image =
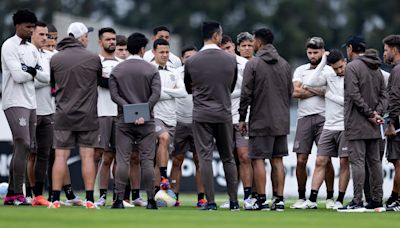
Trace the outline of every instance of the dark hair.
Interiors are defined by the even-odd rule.
[[[248,32],[242,32],[238,34],[237,37],[237,44],[239,44],[239,46],[242,42],[247,41],[253,42],[254,40],[254,36]]]
[[[388,36],[383,39],[383,43],[389,46],[389,47],[393,47],[397,48],[397,49],[400,53],[400,35],[395,35],[393,34]]]
[[[221,30],[221,26],[219,22],[213,21],[205,21],[207,22],[203,22],[202,29],[202,36],[203,40],[207,40],[211,39],[214,33],[216,32],[220,32]]]
[[[153,29],[153,34],[154,36],[157,35],[158,32],[162,31],[166,31],[170,33],[170,30],[165,26],[158,26]]]
[[[58,32],[56,28],[53,24],[48,24],[47,26],[48,28],[48,30],[49,34],[51,32]]]
[[[109,27],[103,27],[105,28],[101,28],[98,33],[99,40],[100,39],[101,39],[103,34],[106,33],[111,33],[116,34],[116,32],[113,28]]]
[[[47,24],[46,23],[41,21],[37,21],[35,24],[35,27],[47,27]]]
[[[116,35],[116,46],[123,46],[127,45],[127,40],[126,36],[122,35]]]
[[[327,57],[327,62],[329,65],[334,64],[340,60],[344,59],[344,57],[341,51],[337,49],[332,49],[331,51],[330,49],[329,55]]]
[[[184,56],[186,52],[191,51],[197,51],[197,48],[193,45],[187,45],[183,47],[181,53],[182,58]]]
[[[135,55],[133,54],[138,54],[141,49],[141,48],[145,48],[148,42],[148,39],[141,33],[134,33],[130,35],[127,40],[127,48],[130,54]]]
[[[320,37],[311,37],[307,39],[305,46],[306,48],[317,49],[324,49],[325,45],[324,40]]]
[[[352,51],[355,53],[364,53],[366,49],[366,47],[362,45],[355,44],[351,44],[352,46]],[[350,45],[349,43],[348,47]]]
[[[233,42],[232,38],[228,35],[223,35],[221,42],[221,45],[223,45],[230,42],[233,43]]]
[[[159,39],[155,40],[153,44],[153,48],[154,50],[157,49],[158,46],[160,45],[169,46],[169,42],[167,40],[163,39]]]
[[[262,44],[266,45],[267,44],[272,44],[274,40],[274,36],[272,31],[270,29],[266,28],[262,28],[257,30],[254,32],[254,38],[260,40]]]
[[[18,24],[25,23],[31,23],[35,24],[37,22],[37,18],[35,14],[31,11],[28,9],[20,9],[15,13],[13,14],[13,18],[12,16],[14,26]]]

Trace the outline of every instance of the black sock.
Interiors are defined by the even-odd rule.
[[[261,204],[265,202],[266,200],[266,195],[264,194],[258,194],[257,199],[257,201]]]
[[[39,196],[43,195],[43,191],[44,183],[40,182],[36,182],[35,185],[34,190],[33,188],[34,194],[35,196]]]
[[[332,199],[334,194],[334,191],[327,191],[327,199]]]
[[[128,185],[130,184],[126,185],[124,195],[124,200],[129,200],[130,196],[131,188],[130,190],[130,185]]]
[[[306,190],[305,189],[301,190],[299,188],[298,192],[299,196],[299,199],[306,199],[305,194]]]
[[[251,198],[257,198],[257,192],[252,192],[251,194]]]
[[[75,194],[73,192],[71,184],[69,184],[64,186],[63,187],[64,191],[68,200],[71,200],[76,198]]]
[[[275,191],[273,191],[273,197],[277,197],[278,195],[279,194]]]
[[[176,200],[179,200],[179,193],[175,193],[176,197]]]
[[[93,190],[91,191],[86,191],[86,200],[89,201],[94,202],[94,191]]]
[[[338,197],[336,201],[338,201],[342,203],[343,205],[344,195],[345,197],[345,192],[341,192],[339,191]]]
[[[392,191],[391,196],[390,196],[394,201],[397,200],[398,200],[399,196],[400,195],[396,192]]]
[[[115,183],[113,186],[113,200],[114,202],[117,198],[116,189]]]
[[[205,193],[198,193],[198,201],[204,199]]]
[[[311,190],[310,196],[309,199],[311,202],[316,202],[318,194],[318,190]]]
[[[51,202],[52,202],[51,197],[52,199],[52,194],[53,190],[52,192],[52,186],[51,188],[49,184],[48,191],[48,201]]]
[[[29,186],[25,186],[26,197],[32,197],[32,190],[33,188]]]
[[[167,167],[161,167],[159,168],[160,172],[160,176],[166,178],[167,178]]]
[[[278,200],[279,201],[284,201],[284,197],[282,196],[276,195],[276,197]]]
[[[107,195],[107,189],[101,189],[99,190],[100,196],[101,197],[105,199],[106,199]]]
[[[140,198],[140,193],[139,195],[140,191],[139,189],[134,189],[130,192],[132,192],[132,200],[136,200],[136,199]]]
[[[60,199],[60,192],[62,191],[59,191],[53,190],[52,201],[53,202],[61,200]]]
[[[156,194],[158,194],[156,193],[160,190],[160,186],[154,186],[155,195]]]
[[[6,196],[8,197],[15,196],[16,195],[14,191],[10,190],[9,189]]]
[[[251,195],[252,188],[250,187],[244,187],[244,199],[248,199]]]

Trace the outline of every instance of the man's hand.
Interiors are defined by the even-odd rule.
[[[143,117],[138,118],[135,122],[135,125],[143,125],[144,123],[145,122]]]
[[[396,133],[394,125],[391,123],[385,131],[385,135],[388,137],[395,137],[396,135]]]
[[[305,90],[310,92],[311,93],[316,94],[314,95],[319,96],[324,97],[326,92],[326,88],[324,87],[312,87],[305,85],[303,85],[303,89],[305,89]]]
[[[37,70],[35,68],[25,65],[26,64],[21,64],[21,66],[22,70],[32,75],[32,77],[35,77],[37,73]]]
[[[375,111],[372,113],[374,114],[373,117],[369,118],[368,120],[373,124],[378,126],[384,123],[384,121],[383,117],[382,117]]]
[[[303,86],[302,82],[296,81],[294,82],[293,83],[294,88],[293,95],[291,95],[295,98],[304,99],[314,96],[317,96],[313,93],[312,93],[304,88],[304,84]]]
[[[240,122],[239,123],[239,129],[242,136],[246,135],[248,132],[247,126],[246,122],[242,121]]]

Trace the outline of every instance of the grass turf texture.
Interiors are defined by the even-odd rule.
[[[176,208],[161,208],[156,211],[150,210],[140,207],[130,208],[123,210],[112,210],[107,207],[103,207],[99,210],[89,210],[82,207],[63,207],[59,209],[48,209],[44,207],[22,207],[4,206],[1,200],[0,213],[0,227],[42,227],[94,227],[98,228],[103,227],[187,227],[202,227],[206,226],[215,227],[281,227],[320,227],[324,228],[331,227],[397,227],[400,219],[400,212],[373,213],[340,213],[325,209],[324,203],[318,204],[321,209],[313,210],[300,210],[290,209],[289,206],[295,201],[287,199],[285,212],[263,211],[249,211],[231,212],[226,209],[218,209],[218,211],[200,211],[195,207],[197,196],[193,195],[181,194],[180,199],[182,207]],[[217,204],[221,205],[227,196],[223,195],[217,195]],[[108,206],[112,203],[108,200]]]

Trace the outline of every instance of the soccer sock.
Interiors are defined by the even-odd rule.
[[[396,200],[398,200],[399,196],[400,195],[396,192],[392,191],[390,198],[391,198],[395,201]]]
[[[37,196],[43,195],[43,191],[44,183],[40,182],[36,182],[35,184],[34,191],[34,195]]]
[[[72,186],[73,185],[70,184],[63,186],[64,191],[68,200],[71,200],[76,198],[75,194],[73,193]]]
[[[275,191],[273,191],[273,197],[277,197],[278,195],[279,194]]]
[[[131,189],[130,190],[130,185],[128,185],[130,184],[126,185],[124,195],[124,200],[128,200],[129,201]]]
[[[257,201],[261,204],[265,202],[266,200],[266,194],[258,194],[257,199]]]
[[[257,192],[252,192],[251,194],[251,198],[257,198]]]
[[[251,195],[252,188],[250,187],[244,187],[244,200],[248,199]]]
[[[175,193],[176,197],[176,200],[179,200],[179,193]]]
[[[276,195],[276,196],[279,202],[280,201],[284,201],[284,197],[282,196]]]
[[[138,189],[133,189],[132,192],[132,200],[136,200],[136,199],[140,198],[140,194],[139,196],[140,190]]]
[[[59,191],[53,190],[52,202],[59,201],[60,199],[60,192],[62,191]]]
[[[345,192],[341,192],[339,191],[338,197],[336,201],[338,201],[342,203],[343,203],[344,198],[345,194]]]
[[[89,201],[94,202],[94,191],[92,190],[90,191],[86,191],[86,200]]]
[[[160,176],[166,178],[167,178],[167,167],[161,167],[159,168],[160,172]]]
[[[25,187],[26,197],[32,197],[32,187],[26,185]]]
[[[311,202],[316,202],[318,194],[318,190],[311,190],[310,196],[309,199]]]
[[[198,201],[204,199],[205,193],[198,193]]]
[[[327,199],[332,199],[334,194],[334,191],[327,191]]]
[[[106,199],[107,195],[107,189],[101,189],[99,190],[100,196],[101,197],[105,199]]]
[[[298,191],[299,197],[299,199],[306,199],[305,194],[306,190],[304,188],[303,190],[299,189]]]

